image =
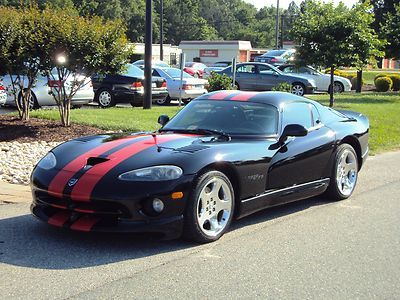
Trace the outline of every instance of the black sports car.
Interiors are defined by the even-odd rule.
[[[261,92],[220,91],[203,95],[190,103],[171,120],[166,116],[160,116],[159,121],[163,126],[158,132],[123,135],[103,135],[84,137],[67,142],[53,149],[36,166],[32,175],[33,202],[31,209],[34,215],[51,225],[83,231],[161,232],[170,237],[184,236],[198,242],[207,242],[216,240],[226,232],[232,220],[271,206],[306,198],[324,193],[332,200],[340,200],[349,197],[355,188],[358,173],[368,153],[369,124],[366,117],[358,113],[347,111],[337,111],[302,97],[283,92]]]
[[[94,101],[98,103],[100,107],[105,108],[114,106],[118,103],[130,103],[133,107],[142,106],[144,98],[144,71],[132,64],[127,64],[125,71],[119,74],[97,75],[92,77],[93,89],[95,94]],[[157,102],[157,100],[164,100],[168,95],[167,84],[164,78],[153,76],[152,79],[152,98],[153,102]]]

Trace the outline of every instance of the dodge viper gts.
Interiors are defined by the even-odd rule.
[[[288,93],[276,92],[258,92],[220,91],[206,94],[195,99],[170,120],[164,115],[159,117],[159,123],[163,126],[155,133],[144,133],[90,136],[71,140],[51,150],[36,166],[31,177],[33,200],[31,211],[39,219],[51,225],[80,231],[123,232],[151,232],[162,233],[169,238],[181,236],[202,243],[217,240],[227,231],[232,221],[268,207],[290,202],[322,194],[326,199],[339,200],[346,199],[353,193],[359,172],[368,154],[369,123],[367,117],[355,112],[333,110],[311,100]]]

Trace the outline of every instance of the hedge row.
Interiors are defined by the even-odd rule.
[[[400,89],[400,74],[391,73],[391,74],[386,73],[382,73],[375,76],[374,81],[375,86],[378,92],[385,92],[391,90],[395,91],[399,91]]]

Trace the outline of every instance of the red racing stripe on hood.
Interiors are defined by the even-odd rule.
[[[173,140],[180,139],[187,137],[189,135],[181,135],[176,134],[172,135],[158,135],[154,138],[152,135],[147,139],[142,140],[138,142],[113,153],[113,159],[94,166],[85,173],[74,186],[70,196],[73,201],[79,201],[86,202],[90,201],[91,193],[96,185],[110,170],[127,159],[151,147],[156,145],[155,140],[157,141],[157,145],[168,142]]]
[[[94,148],[83,154],[79,156],[67,164],[63,169],[72,170],[70,171],[60,170],[50,183],[48,189],[48,193],[53,196],[61,198],[64,189],[66,185],[71,178],[71,174],[75,173],[85,166],[87,161],[88,157],[100,154],[110,150],[138,136],[133,137],[125,138],[104,143],[99,146]]]
[[[257,95],[257,92],[243,92],[236,95],[235,95],[231,98],[229,100],[243,101],[247,101],[254,96]]]

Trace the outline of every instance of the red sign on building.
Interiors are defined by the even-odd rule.
[[[218,57],[218,50],[212,50],[200,49],[200,57]]]

